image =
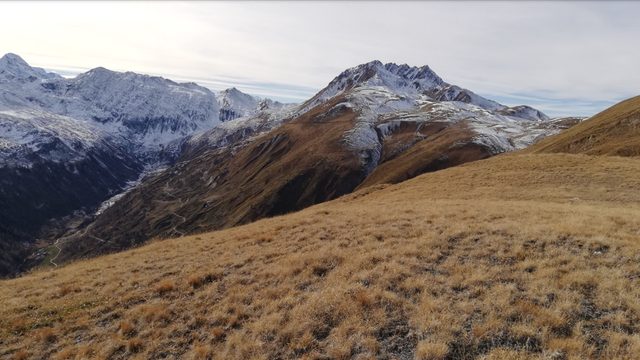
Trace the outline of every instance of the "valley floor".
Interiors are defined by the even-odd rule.
[[[424,175],[397,185],[372,187],[302,211],[227,230],[153,243],[136,249],[0,282],[0,358],[85,358],[348,359],[538,359],[635,358],[640,350],[640,159],[559,154],[549,155],[508,154]]]

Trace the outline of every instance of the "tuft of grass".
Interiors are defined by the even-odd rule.
[[[365,308],[370,308],[374,305],[374,300],[364,291],[359,291],[355,293],[354,297],[356,302],[360,305]]]
[[[165,280],[160,282],[154,287],[154,292],[160,295],[164,295],[176,289],[176,286],[174,282],[169,280]]]
[[[214,341],[215,340],[219,340],[223,338],[225,334],[225,330],[221,327],[213,327],[215,328],[211,329],[211,335]]]
[[[31,354],[30,353],[28,350],[24,349],[20,349],[14,354],[13,359],[18,360],[25,360],[29,358]]]
[[[57,339],[57,335],[53,328],[47,327],[46,327],[39,330],[35,333],[35,338],[40,340],[46,343],[54,343]]]
[[[193,275],[190,275],[187,281],[188,284],[195,289],[199,288],[203,283],[203,277],[200,277],[202,276],[195,274],[191,274]]]
[[[444,359],[448,352],[449,348],[447,344],[442,342],[436,341],[425,341],[427,340],[418,342],[416,353],[416,359],[425,360],[439,360]]]
[[[135,334],[136,333],[135,326],[131,323],[127,321],[120,321],[120,332],[121,332],[123,336],[131,336]]]
[[[80,292],[81,290],[79,287],[67,284],[60,286],[60,288],[58,294],[59,297],[63,297],[69,294],[76,293]]]
[[[143,341],[141,338],[137,337],[136,338],[132,338],[128,340],[127,344],[127,348],[130,352],[135,353],[136,353],[140,352],[143,348]]]

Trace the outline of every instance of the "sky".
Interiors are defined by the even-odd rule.
[[[528,104],[552,116],[590,116],[622,100],[639,95],[640,79],[640,2],[556,1],[511,2],[507,1],[410,1],[402,2],[380,1],[241,1],[235,2],[213,1],[177,2],[170,1],[112,2],[1,1],[0,8],[3,18],[0,24],[0,52],[17,54],[30,64],[69,77],[100,66],[116,71],[131,71],[168,78],[178,82],[193,81],[216,92],[234,86],[243,92],[286,102],[301,102],[313,96],[344,70],[374,60],[417,66],[428,65],[444,80],[506,105]]]

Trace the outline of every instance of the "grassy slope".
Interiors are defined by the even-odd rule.
[[[567,153],[597,155],[640,156],[640,96],[624,101],[567,130],[557,135],[544,140],[524,150],[523,153]]]
[[[372,187],[294,214],[266,219],[242,227],[162,242],[1,283],[0,357],[117,358],[287,358],[468,359],[486,355],[489,359],[596,358],[634,358],[640,351],[640,245],[637,240],[640,227],[640,159],[562,154],[508,154],[425,175],[397,185]]]
[[[452,125],[441,123],[434,123],[423,126],[419,123],[403,123],[398,132],[388,139],[384,139],[381,162],[357,189],[361,189],[373,185],[388,183],[398,183],[427,172],[431,172],[490,157],[490,152],[485,148],[470,141],[477,134],[473,131],[468,129],[466,121],[462,121]],[[404,148],[410,143],[419,140],[415,145],[407,149]],[[464,144],[455,146],[451,144]]]

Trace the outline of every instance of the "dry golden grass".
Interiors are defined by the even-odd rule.
[[[640,159],[560,154],[534,155],[504,155],[422,176],[397,185],[373,187],[300,212],[218,232],[153,243],[136,249],[0,282],[0,358],[64,358],[309,359],[635,359],[640,352],[640,194]]]
[[[524,153],[570,153],[577,154],[627,156],[631,157],[640,156],[640,95],[621,102],[599,113],[588,120],[577,125],[557,135],[548,138],[522,151]]]

